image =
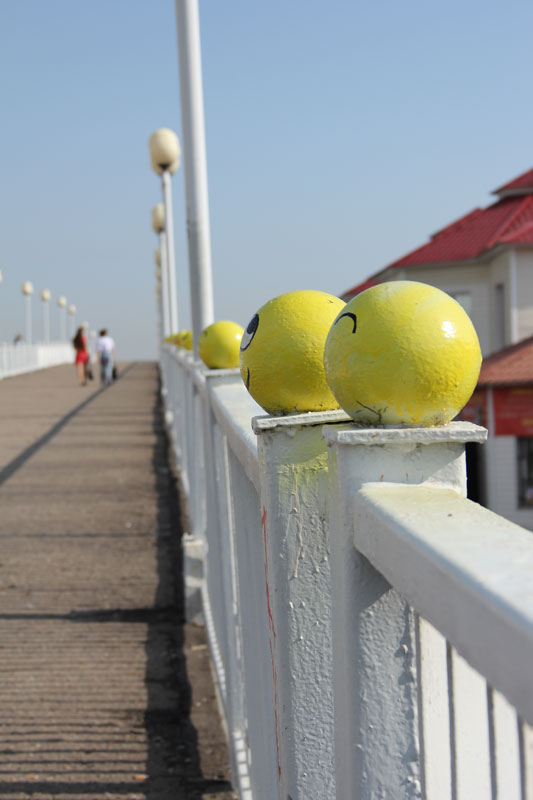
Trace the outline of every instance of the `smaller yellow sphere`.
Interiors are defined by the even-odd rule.
[[[241,376],[249,392],[259,405],[272,415],[284,415],[293,413],[337,409],[338,405],[327,384],[323,361],[325,340],[334,318],[345,304],[337,297],[320,291],[305,290],[286,293],[269,301],[254,315],[242,337],[240,359]]]
[[[336,318],[328,335],[324,355],[327,380],[341,407],[357,422],[368,426],[385,425],[431,426],[445,424],[455,417],[467,402],[476,386],[482,360],[479,342],[472,322],[462,307],[445,292],[423,283],[407,281],[392,281],[372,287],[353,298]]]
[[[244,328],[233,321],[219,321],[210,325],[203,330],[200,336],[198,345],[200,357],[207,367],[213,369],[236,368],[239,364],[239,350]]]
[[[193,348],[193,334],[192,330],[185,330],[182,335],[180,342],[182,347],[187,350],[191,351]]]
[[[192,350],[192,330],[181,330],[175,334],[171,334],[168,338],[167,336],[167,341],[170,341],[178,347],[182,347],[188,350]]]

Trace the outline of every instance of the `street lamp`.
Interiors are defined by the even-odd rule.
[[[51,298],[51,293],[49,289],[43,289],[41,292],[41,299],[43,303],[43,340],[46,344],[50,344],[50,329],[49,306],[49,302]]]
[[[74,338],[75,328],[75,321],[76,305],[72,304],[68,306],[68,313],[71,318],[70,331],[70,335],[69,333],[70,338]]]
[[[177,136],[173,131],[167,128],[160,128],[153,133],[149,141],[151,164],[154,171],[162,177],[162,184],[164,207],[163,227],[166,234],[166,270],[168,274],[169,323],[170,333],[176,333],[178,329],[177,294],[175,267],[172,200],[170,176],[176,172],[179,166],[180,156],[180,148]]]
[[[34,290],[33,285],[30,281],[25,281],[22,285],[22,292],[25,297],[25,340],[27,344],[32,344],[32,331],[31,308],[31,296]]]
[[[57,304],[60,310],[59,312],[60,316],[60,338],[62,341],[66,341],[66,314],[67,298],[64,296],[60,296],[57,301]]]
[[[162,284],[160,316],[163,334],[164,339],[171,333],[177,332],[177,330],[172,330],[171,319],[172,321],[169,284],[169,271],[167,267],[167,243],[165,227],[165,218],[164,207],[161,202],[152,208],[152,227],[154,231],[159,234],[159,242],[160,246],[154,253],[156,264],[160,267]]]

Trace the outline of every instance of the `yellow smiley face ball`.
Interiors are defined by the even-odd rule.
[[[353,298],[336,318],[328,335],[324,355],[327,380],[339,404],[356,422],[369,426],[389,425],[432,426],[446,424],[456,416],[471,396],[478,380],[482,359],[478,338],[470,318],[459,304],[443,291],[422,283],[407,281],[392,281],[372,287]]]
[[[244,383],[256,402],[272,415],[284,415],[294,413],[335,409],[338,405],[327,383],[323,363],[325,341],[332,322],[345,304],[338,297],[318,291],[305,290],[286,293],[269,301],[254,315],[243,335],[240,348],[240,369]]]
[[[199,338],[199,355],[206,366],[212,369],[235,368],[239,366],[239,353],[243,332],[243,328],[235,322],[227,321],[218,321],[205,328]]]
[[[173,335],[175,345],[183,348],[188,350],[192,350],[193,344],[193,337],[192,330],[186,330],[184,329]]]

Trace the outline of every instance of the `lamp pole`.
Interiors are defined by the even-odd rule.
[[[25,281],[22,285],[22,291],[25,298],[25,340],[27,344],[32,344],[32,330],[31,307],[31,296],[34,290],[33,285],[30,281]]]
[[[152,210],[152,228],[159,236],[159,247],[154,254],[156,265],[161,269],[161,282],[162,286],[161,299],[161,319],[163,338],[167,338],[172,333],[177,333],[177,318],[173,320],[171,314],[169,276],[167,256],[168,252],[166,235],[165,214],[165,210],[163,204],[159,202]]]
[[[172,198],[170,176],[169,170],[164,170],[162,174],[162,184],[166,223],[165,227],[166,239],[168,283],[169,306],[171,333],[178,333],[178,328],[177,290],[176,281],[175,256],[173,221],[173,217]]]
[[[156,282],[155,286],[157,318],[158,336],[158,342],[163,338],[162,333],[162,299],[161,276],[160,255],[159,250],[155,250],[155,255],[156,264],[155,273]]]
[[[210,235],[205,137],[199,18],[197,0],[176,0],[176,8],[181,106],[183,131],[185,182],[187,213],[187,224],[193,332],[195,354],[198,355],[198,340],[202,330],[214,320]]]
[[[59,309],[60,321],[60,341],[66,341],[66,312],[67,300],[65,296],[60,296],[57,301]]]
[[[152,168],[162,177],[162,185],[164,212],[164,219],[163,223],[166,239],[165,243],[169,309],[169,321],[170,333],[176,333],[178,328],[177,291],[175,269],[175,261],[172,204],[170,177],[179,168],[180,152],[178,138],[174,132],[166,128],[160,128],[153,133],[149,141],[149,145]],[[163,254],[163,247],[161,243],[161,251]]]
[[[71,319],[70,327],[69,338],[73,338],[75,331],[75,320],[76,306],[72,303],[68,308],[68,313]]]
[[[166,338],[170,333],[168,294],[168,277],[166,267],[166,252],[165,247],[164,230],[159,235],[160,247],[154,251],[154,256],[156,267],[156,272],[159,276],[159,305],[160,329],[161,338]]]
[[[49,302],[51,298],[51,293],[49,289],[43,289],[41,292],[41,299],[43,303],[43,340],[46,344],[50,344],[50,325],[49,306]]]

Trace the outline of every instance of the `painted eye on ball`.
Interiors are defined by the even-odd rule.
[[[243,336],[240,349],[240,367],[242,380],[254,400],[271,415],[281,415],[330,410],[338,407],[326,381],[323,359],[325,342],[330,328],[334,320],[346,304],[338,297],[314,290],[297,290],[280,295],[261,306],[251,320]],[[352,327],[352,322],[342,326],[349,333]]]
[[[335,322],[334,324],[337,325],[342,318],[346,317],[350,318],[353,322],[353,328],[352,333],[355,333],[357,328],[357,318],[355,314],[350,312],[346,312],[342,314],[341,314]]]
[[[258,328],[259,322],[259,315],[256,313],[248,325],[242,337],[240,348],[241,352],[246,350],[248,348],[252,341]]]

